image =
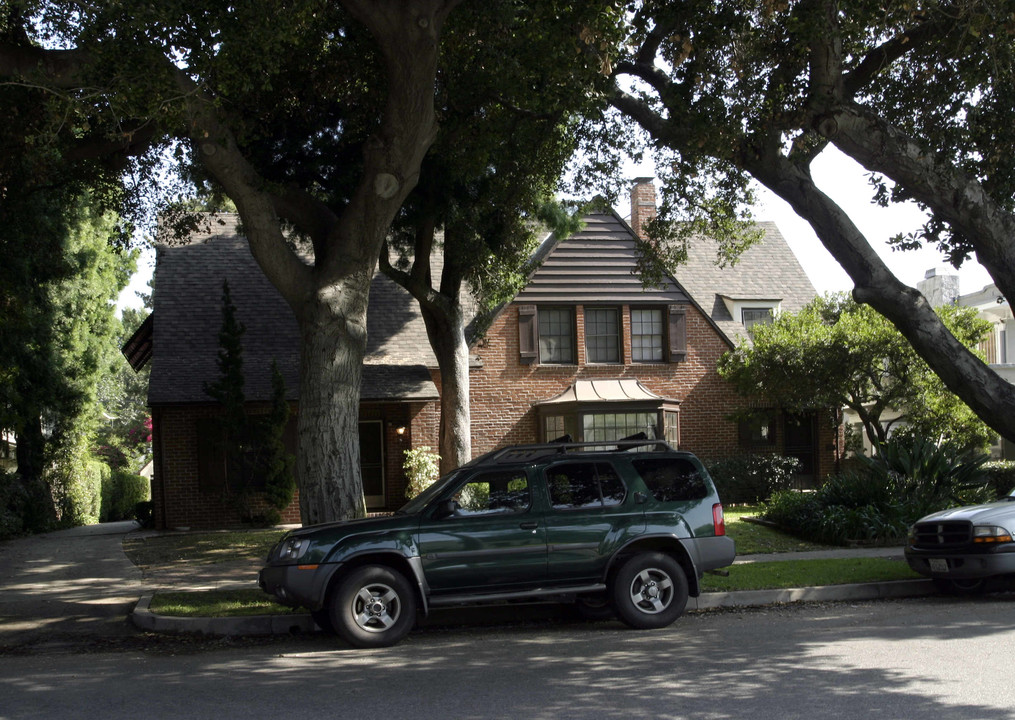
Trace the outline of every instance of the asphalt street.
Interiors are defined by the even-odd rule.
[[[978,599],[928,598],[871,602],[810,604],[689,614],[664,631],[634,632],[617,623],[571,624],[540,622],[416,632],[395,648],[367,651],[347,650],[318,635],[267,639],[258,644],[219,648],[167,646],[157,650],[0,656],[0,716],[6,720],[100,716],[107,720],[134,718],[387,718],[441,720],[496,718],[654,718],[850,720],[863,718],[976,720],[1015,719],[1015,685],[1011,680],[1011,650],[1015,645],[1011,597],[996,595]]]

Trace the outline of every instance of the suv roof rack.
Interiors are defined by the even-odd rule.
[[[533,462],[554,455],[582,452],[611,452],[641,450],[662,452],[675,450],[664,440],[648,438],[641,434],[613,441],[571,442],[569,435],[549,443],[537,444],[514,445],[492,451],[471,461],[468,465],[478,465],[483,464]]]

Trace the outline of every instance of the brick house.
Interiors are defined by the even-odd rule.
[[[578,440],[610,440],[645,431],[708,459],[757,452],[784,452],[801,458],[807,476],[820,477],[832,471],[835,432],[813,415],[791,417],[768,409],[740,422],[729,416],[744,403],[715,371],[718,357],[774,312],[799,310],[816,293],[775,224],[763,223],[764,241],[748,250],[734,268],[717,268],[713,241],[694,242],[689,260],[659,287],[645,289],[634,273],[636,233],[655,210],[654,186],[642,178],[633,187],[631,225],[611,210],[589,214],[583,231],[561,242],[549,237],[540,249],[542,263],[516,298],[499,309],[483,335],[472,342],[471,394],[473,451],[476,455],[506,444],[548,441],[567,434]],[[268,406],[270,360],[280,362],[292,408],[298,413],[298,334],[291,311],[255,264],[232,216],[217,216],[209,231],[195,235],[189,245],[158,248],[152,318],[124,348],[134,365],[152,362],[149,402],[152,409],[154,453],[153,499],[157,527],[212,527],[236,524],[240,519],[229,491],[223,457],[208,440],[219,410],[203,390],[215,378],[223,278],[228,281],[239,319],[245,324],[244,346],[245,390],[251,413]],[[396,509],[404,500],[403,451],[425,445],[437,448],[440,376],[414,299],[379,274],[372,285],[360,415],[362,467],[368,510]],[[286,522],[298,522],[298,501],[283,515]]]

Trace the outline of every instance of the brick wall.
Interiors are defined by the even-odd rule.
[[[198,420],[217,416],[220,410],[214,405],[182,405],[161,407],[153,410],[153,443],[158,461],[155,465],[152,483],[155,524],[160,529],[185,527],[196,529],[232,527],[243,525],[235,495],[223,490],[209,491],[202,489],[198,475]],[[438,413],[435,403],[400,403],[363,404],[359,418],[364,421],[377,420],[383,422],[385,445],[385,491],[387,506],[378,510],[393,510],[404,504],[406,480],[402,465],[405,450],[416,444],[428,444],[436,448]],[[298,492],[292,504],[281,513],[284,525],[300,523]]]
[[[629,307],[623,306],[623,349],[625,365],[589,365],[585,363],[583,307],[576,307],[578,352],[579,364],[571,366],[523,364],[519,360],[517,307],[509,306],[493,324],[474,352],[482,359],[483,367],[473,369],[471,378],[472,400],[473,453],[477,455],[506,444],[541,441],[534,404],[551,398],[566,390],[577,380],[635,378],[657,395],[680,401],[681,446],[705,458],[722,457],[740,452],[736,424],[726,418],[739,401],[732,389],[715,371],[717,359],[729,348],[704,316],[693,307],[687,308],[687,358],[681,363],[630,363],[630,330]]]
[[[631,345],[629,307],[623,306],[623,364],[587,365],[585,360],[583,307],[576,307],[578,363],[572,366],[523,364],[519,356],[517,306],[509,306],[494,323],[474,351],[482,359],[482,367],[473,369],[471,377],[473,454],[477,455],[508,444],[542,442],[535,404],[555,397],[579,380],[635,378],[654,394],[680,401],[680,449],[689,450],[705,460],[746,454],[757,449],[740,445],[738,423],[729,416],[746,403],[716,371],[717,359],[730,348],[705,317],[695,307],[687,307],[687,353],[684,361],[677,363],[630,363]],[[836,431],[825,419],[826,413],[819,413],[816,423],[816,476],[820,478],[835,470]],[[767,451],[778,452],[782,449],[784,430],[781,418],[775,427],[776,443]]]

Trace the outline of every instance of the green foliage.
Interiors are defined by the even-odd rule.
[[[843,545],[899,542],[905,537],[908,527],[922,516],[948,507],[989,501],[996,497],[985,483],[986,475],[982,468],[987,457],[954,450],[953,446],[938,446],[929,441],[894,437],[872,458],[863,460],[861,469],[828,478],[819,490],[810,494],[787,491],[777,493],[765,503],[764,517],[798,536],[820,542]]]
[[[714,483],[723,502],[729,504],[754,504],[766,500],[775,492],[789,488],[799,467],[799,461],[795,458],[776,455],[756,454],[711,461],[706,464],[706,468]]]
[[[127,520],[136,518],[137,504],[151,500],[150,483],[148,479],[123,469],[113,469],[102,477],[100,521],[105,522]]]
[[[137,503],[134,508],[133,517],[143,528],[151,528],[154,524],[154,519],[153,512],[154,508],[153,504],[150,500]]]
[[[139,473],[152,458],[151,434],[153,429],[147,404],[147,392],[151,366],[150,362],[137,373],[118,351],[112,361],[112,367],[100,378],[97,389],[98,398],[104,417],[97,430],[96,451],[111,467],[128,469]],[[148,310],[140,310],[128,307],[123,309],[115,344],[120,348],[143,323],[148,315]]]
[[[277,362],[273,361],[271,367],[272,400],[270,412],[259,432],[264,457],[265,475],[265,498],[271,508],[277,511],[285,509],[292,502],[296,488],[294,469],[294,458],[285,448],[284,435],[289,419],[290,411],[286,396],[285,383]],[[277,512],[272,514],[270,525],[277,524],[280,517]]]
[[[57,514],[57,526],[64,528],[97,523],[100,519],[102,487],[105,478],[109,476],[110,470],[107,465],[90,454],[87,443],[81,437],[78,442],[62,445],[44,474],[45,481],[52,491]]]
[[[936,376],[889,321],[868,306],[859,304],[850,296],[844,293],[818,297],[798,313],[782,313],[773,323],[755,327],[753,341],[745,340],[720,359],[719,371],[743,396],[760,397],[791,411],[817,407],[848,407],[858,414],[872,443],[885,442],[890,425],[880,420],[885,410],[894,409],[904,413],[900,421],[909,425],[908,433],[971,448],[986,448],[993,434]],[[938,310],[942,319],[960,341],[973,348],[989,332],[990,325],[977,317],[974,309],[948,306]]]
[[[263,418],[251,417],[247,412],[244,384],[242,337],[245,331],[244,325],[238,320],[227,281],[223,281],[222,300],[222,323],[219,335],[220,348],[217,363],[221,374],[217,382],[205,385],[205,392],[223,405],[221,441],[227,457],[228,483],[244,521],[259,526],[276,525],[281,518],[280,512],[292,502],[296,488],[294,456],[286,450],[284,438],[290,415],[283,376],[276,361],[271,364],[271,396],[269,413]],[[255,489],[255,480],[263,479],[263,493]]]
[[[26,529],[27,506],[29,502],[29,495],[21,479],[16,473],[0,470],[0,540],[8,539],[22,534]]]
[[[403,466],[408,480],[406,491],[406,498],[411,499],[417,496],[438,479],[440,456],[428,446],[422,446],[405,451]]]
[[[228,282],[223,280],[221,300],[221,327],[218,335],[219,347],[216,363],[220,373],[219,379],[212,383],[206,383],[204,392],[222,404],[223,410],[222,425],[229,454],[238,455],[242,452],[246,439],[248,424],[245,405],[242,338],[246,328],[236,315],[236,308],[232,301]]]
[[[0,322],[4,351],[0,357],[0,428],[14,432],[18,446],[18,468],[23,529],[32,533],[48,529],[57,521],[63,526],[97,519],[101,470],[93,464],[90,451],[100,412],[97,385],[117,354],[116,340],[117,327],[113,304],[133,268],[134,258],[115,249],[110,242],[118,236],[117,218],[104,210],[92,196],[58,184],[52,188],[30,190],[22,185],[0,205]]]
[[[988,486],[991,488],[996,496],[1000,497],[1009,495],[1015,488],[1015,461],[1008,461],[1001,460],[997,461],[988,461],[981,467],[986,477]]]

